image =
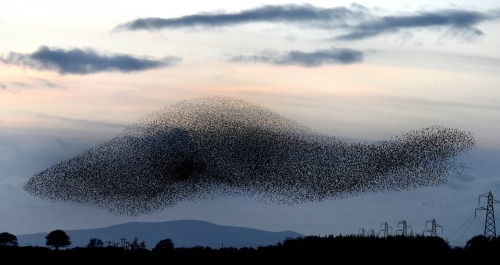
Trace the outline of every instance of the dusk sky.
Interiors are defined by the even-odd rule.
[[[196,219],[223,225],[241,226],[272,231],[292,230],[306,235],[355,234],[373,229],[377,234],[386,221],[395,235],[403,219],[417,235],[430,228],[426,221],[434,219],[444,228],[437,233],[452,245],[462,245],[474,235],[483,234],[486,211],[474,211],[487,203],[478,196],[490,192],[500,200],[500,5],[494,0],[466,1],[201,1],[188,0],[174,3],[167,1],[56,1],[0,0],[0,173],[0,231],[18,234],[101,227],[127,222]],[[46,201],[28,194],[22,187],[34,174],[112,138],[146,115],[177,102],[207,96],[226,96],[244,100],[264,107],[320,133],[350,141],[371,142],[386,140],[405,132],[435,125],[471,132],[477,141],[474,149],[459,158],[467,167],[462,175],[452,176],[446,184],[401,192],[370,193],[319,202],[288,205],[261,202],[249,197],[226,197],[219,199],[181,203],[156,213],[138,216],[114,215],[106,210],[87,205]]]

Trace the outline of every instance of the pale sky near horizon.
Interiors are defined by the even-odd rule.
[[[102,227],[124,222],[196,219],[223,225],[243,226],[273,231],[291,230],[312,235],[357,234],[361,229],[379,231],[381,224],[387,222],[396,232],[399,221],[406,220],[415,233],[423,233],[427,220],[434,219],[443,227],[442,236],[455,245],[462,245],[474,235],[484,233],[484,211],[474,211],[485,202],[478,196],[490,191],[500,197],[500,6],[498,1],[358,1],[183,1],[175,4],[167,1],[0,1],[0,183],[0,231],[21,234],[67,229]],[[182,203],[154,214],[135,217],[115,215],[92,206],[46,201],[31,196],[22,189],[23,184],[37,172],[108,140],[145,115],[182,100],[216,95],[238,98],[263,106],[324,134],[356,141],[382,141],[407,131],[437,125],[473,132],[478,145],[462,160],[469,166],[464,175],[451,180],[445,185],[402,192],[363,195],[342,199],[289,206],[258,202],[249,197]],[[148,18],[158,18],[135,23],[126,23]]]

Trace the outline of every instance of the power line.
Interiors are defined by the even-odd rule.
[[[473,217],[474,213],[471,213],[471,214],[460,228],[454,233],[450,236],[449,237],[453,238],[460,230],[464,229],[461,234],[456,237],[455,240],[450,240],[450,242],[452,242],[456,244],[464,244],[467,242],[463,241],[459,241],[464,235],[464,234],[468,232],[470,228],[474,225],[475,222],[477,222],[477,219]]]

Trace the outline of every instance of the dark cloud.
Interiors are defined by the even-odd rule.
[[[466,40],[470,40],[475,36],[480,36],[484,34],[476,25],[486,20],[499,19],[500,11],[493,11],[484,13],[458,9],[441,10],[418,12],[405,15],[379,16],[360,4],[354,4],[349,7],[324,8],[307,5],[268,5],[257,8],[245,10],[234,13],[207,13],[190,15],[174,18],[141,18],[118,25],[114,30],[149,30],[172,29],[191,27],[212,27],[231,26],[248,23],[269,22],[288,23],[332,30],[341,30],[340,35],[333,38],[339,40],[358,40],[376,36],[386,33],[396,33],[403,29],[424,28],[438,28],[460,33]]]
[[[7,87],[5,84],[1,83],[0,84],[0,90],[4,90],[8,88]]]
[[[268,55],[236,56],[230,59],[230,61],[237,62],[262,62],[277,65],[297,65],[305,67],[316,67],[325,64],[348,64],[362,62],[363,60],[363,52],[356,50],[344,48],[334,48],[327,50],[319,50],[311,52],[291,51],[282,55]]]
[[[164,28],[171,28],[175,29],[180,28],[201,26],[202,27],[212,27],[229,26],[248,23],[259,22],[279,22],[308,24],[326,26],[336,26],[345,25],[348,21],[365,17],[365,10],[358,5],[352,5],[350,9],[345,7],[325,8],[320,8],[309,5],[268,5],[235,13],[207,13],[191,15],[168,19],[160,18],[142,18],[127,22],[116,27],[116,30],[156,30]]]
[[[45,46],[41,46],[36,52],[29,54],[24,54],[12,52],[6,57],[0,57],[0,61],[7,64],[12,64],[30,67],[35,69],[54,70],[62,74],[80,74],[80,75],[111,71],[128,72],[140,71],[162,67],[169,66],[178,61],[180,58],[172,57],[168,57],[161,60],[155,60],[135,57],[123,54],[99,54],[95,51],[91,49],[80,49],[76,48],[67,50],[56,48],[52,48]]]
[[[491,18],[487,15],[482,13],[469,11],[457,10],[443,10],[445,11],[427,12],[418,13],[413,15],[399,16],[391,16],[381,17],[371,21],[367,21],[352,28],[349,33],[336,37],[336,39],[347,40],[357,40],[375,36],[385,33],[397,32],[402,29],[414,28],[447,27],[451,30],[454,30],[467,33],[478,36],[484,34],[483,32],[474,26],[481,22]]]

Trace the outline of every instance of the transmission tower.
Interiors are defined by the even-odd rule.
[[[489,238],[496,237],[496,232],[495,221],[493,204],[496,203],[500,203],[499,201],[493,199],[493,194],[492,196],[491,190],[490,192],[483,194],[479,196],[479,205],[481,201],[481,197],[487,197],[487,203],[486,207],[480,207],[475,209],[475,214],[476,212],[477,214],[477,210],[485,210],[486,212],[485,224],[484,229],[484,237]]]
[[[386,238],[389,234],[389,228],[392,232],[392,227],[389,226],[387,222],[383,223],[381,225],[382,230],[381,228],[379,231],[379,235],[381,230],[382,231],[383,231],[384,238],[385,236]]]
[[[402,225],[402,229],[400,229],[396,230],[396,235],[398,231],[401,231],[401,235],[403,236],[407,236],[408,234],[408,227],[411,231],[411,234],[413,234],[411,226],[407,225],[406,221],[405,220],[398,222],[398,228],[401,223]]]
[[[423,231],[423,235],[425,236],[425,232],[429,232],[431,233],[431,237],[436,237],[437,235],[437,227],[439,227],[441,228],[441,232],[443,232],[443,227],[441,225],[437,224],[435,219],[431,219],[433,220],[427,220],[425,224],[425,227],[427,227],[427,225],[430,221],[431,225],[431,229],[428,229]]]

